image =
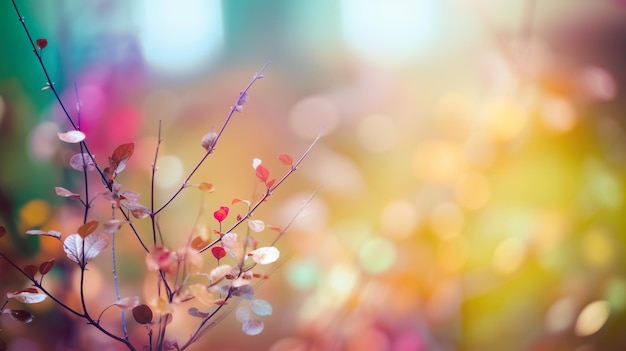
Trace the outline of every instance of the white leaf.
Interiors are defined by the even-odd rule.
[[[243,323],[242,328],[243,332],[248,335],[256,335],[260,334],[263,330],[264,328],[264,324],[261,320],[257,319],[248,319]]]
[[[201,146],[206,150],[210,152],[212,152],[216,142],[218,134],[214,132],[210,132],[206,134],[202,138],[201,142]]]
[[[220,265],[212,270],[210,273],[209,278],[211,284],[215,284],[222,280],[222,279],[232,271],[232,267],[229,265]]]
[[[42,235],[54,237],[58,239],[62,238],[61,237],[61,233],[57,231],[53,230],[51,230],[47,232],[40,230],[29,230],[25,232],[27,233],[25,234],[34,235]]]
[[[260,164],[261,166],[262,160],[258,158],[254,158],[253,161],[252,165],[255,170]]]
[[[68,198],[76,199],[80,198],[80,195],[72,192],[69,190],[65,188],[61,187],[55,187],[55,192],[58,196],[65,197],[70,197]]]
[[[36,293],[25,291],[19,291],[21,292],[13,293],[6,293],[8,299],[12,298],[19,301],[23,303],[30,304],[38,303],[44,301],[46,298],[48,296],[42,293]]]
[[[222,238],[222,245],[227,252],[239,262],[241,262],[243,258],[243,245],[241,241],[236,233],[226,233]]]
[[[109,242],[109,234],[92,233],[84,239],[84,248],[83,245],[83,238],[78,234],[73,234],[67,237],[64,242],[64,250],[70,260],[82,266],[87,264],[92,259],[98,255],[102,250],[108,246]],[[82,261],[84,256],[84,262]]]
[[[271,304],[270,305],[267,301],[260,299],[254,299],[251,304],[250,308],[256,315],[261,316],[268,316],[272,314],[273,310]]]
[[[279,250],[272,246],[268,247],[262,247],[252,251],[248,255],[258,264],[269,264],[275,262],[279,258],[280,254]]]
[[[235,317],[240,323],[244,323],[251,318],[250,308],[248,306],[242,305],[237,308],[237,309],[235,313]]]
[[[86,135],[82,132],[77,130],[72,130],[62,133],[57,133],[58,136],[60,140],[69,143],[78,143],[84,140]]]
[[[139,296],[130,296],[132,297],[128,297],[122,298],[114,303],[114,305],[124,310],[130,309],[135,307],[139,305]]]
[[[265,228],[265,223],[261,220],[248,220],[248,225],[251,230],[255,232],[262,232]]]

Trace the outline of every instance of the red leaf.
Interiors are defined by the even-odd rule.
[[[133,314],[134,319],[140,324],[147,324],[151,322],[153,318],[153,313],[151,309],[146,305],[144,303],[133,308],[132,312]]]
[[[278,157],[279,160],[286,166],[292,166],[293,164],[293,159],[290,155],[286,154],[280,154]]]
[[[272,187],[276,181],[276,178],[272,178],[272,179],[266,182],[267,189],[268,188],[272,188]]]
[[[40,264],[39,268],[39,272],[43,275],[47,274],[51,269],[54,265],[55,261],[55,259],[53,258]]]
[[[221,206],[218,210],[214,212],[214,217],[217,221],[221,223],[227,216],[229,212],[229,208],[225,206]]]
[[[212,247],[211,251],[214,257],[218,260],[224,257],[225,257],[226,253],[225,249],[223,247],[219,246],[215,246],[213,247]]]
[[[4,234],[5,236],[7,232],[5,227],[0,225],[0,238],[4,236]]]
[[[97,220],[92,220],[82,225],[78,228],[77,233],[83,238],[92,233],[97,229],[98,225],[99,224]]]
[[[30,277],[34,278],[34,277],[37,272],[37,267],[33,265],[27,265],[23,267],[23,269]]]
[[[269,170],[267,169],[263,166],[259,164],[255,169],[255,173],[257,178],[263,182],[267,182],[267,181],[269,177]]]
[[[47,45],[48,43],[47,39],[43,38],[41,38],[36,40],[36,44],[39,49],[39,50],[43,50]]]
[[[33,287],[29,287],[18,291],[13,294],[26,293],[38,293],[38,291],[37,289]]]
[[[134,143],[126,143],[128,144],[123,144],[119,146],[115,149],[111,158],[113,161],[118,162],[128,159],[133,155],[134,151]]]
[[[16,320],[25,323],[29,323],[33,320],[33,316],[30,312],[23,310],[8,310],[8,313],[9,311],[11,317]]]

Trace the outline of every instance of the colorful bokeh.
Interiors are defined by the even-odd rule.
[[[278,244],[282,258],[256,293],[274,307],[261,335],[247,337],[233,314],[221,321],[193,350],[261,350],[440,351],[463,350],[593,351],[626,349],[626,233],[624,188],[626,179],[626,1],[613,0],[583,1],[561,0],[396,0],[250,1],[236,0],[36,1],[16,1],[34,37],[49,39],[43,57],[57,89],[87,136],[93,155],[106,158],[117,145],[136,141],[136,152],[119,180],[148,200],[150,174],[160,127],[163,142],[159,151],[156,202],[164,203],[203,154],[200,142],[204,134],[219,127],[233,102],[255,72],[270,60],[264,79],[255,84],[242,114],[236,114],[211,159],[191,181],[209,181],[216,189],[203,203],[196,192],[184,193],[162,216],[162,231],[174,242],[183,242],[199,221],[209,223],[215,209],[258,191],[250,160],[258,156],[275,175],[283,172],[277,154],[300,155],[322,130],[322,138],[296,173],[273,195],[257,216],[276,225],[286,225],[312,193],[321,189]],[[49,284],[73,305],[80,301],[70,288],[79,280],[59,245],[23,235],[30,228],[73,233],[82,222],[80,207],[54,194],[54,186],[80,190],[82,176],[65,165],[75,150],[61,145],[55,133],[70,128],[50,90],[41,90],[46,80],[9,0],[0,4],[0,220],[9,233],[0,246],[23,264],[60,257]],[[11,350],[115,350],[119,344],[60,311],[49,301],[30,307],[37,318],[28,326],[0,316],[0,335]],[[118,270],[126,293],[148,297],[143,253],[131,231],[119,234]],[[115,301],[109,256],[103,254],[88,272],[87,299],[97,311]],[[24,287],[24,280],[2,260],[0,267],[1,294]],[[171,329],[172,337],[187,338],[190,326],[184,323]],[[120,323],[119,314],[106,312],[111,326]],[[111,210],[103,200],[93,211],[104,214]],[[145,329],[137,328],[133,337],[145,337]]]

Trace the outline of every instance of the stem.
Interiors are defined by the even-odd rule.
[[[238,103],[242,96],[246,94],[255,82],[263,77],[262,72],[268,67],[269,63],[268,61],[258,72],[256,72],[245,88],[240,94],[234,104],[230,109],[228,114],[211,146],[200,160],[188,175],[181,185],[175,192],[154,214],[155,216],[172,202],[184,188],[186,188],[190,179],[213,151],[217,143],[230,121],[234,113],[237,109]]]
[[[111,254],[112,252],[112,271],[114,283],[116,297],[118,301],[121,299],[119,288],[119,283],[117,273],[116,265],[115,242],[115,238],[116,236],[114,232],[112,235]],[[125,318],[125,312],[122,308],[121,313],[121,317],[122,329],[124,334],[124,338],[128,341],[128,332],[126,323]]]
[[[154,160],[152,165],[151,182],[151,188],[150,192],[151,196],[151,221],[153,236],[153,245],[156,245],[156,229],[155,218],[156,214],[154,210],[154,200],[155,194],[154,190],[155,186],[155,181],[156,165],[158,157],[160,147],[162,140],[161,134],[162,128],[162,122],[163,121],[159,120],[158,135],[158,140],[155,152]]]

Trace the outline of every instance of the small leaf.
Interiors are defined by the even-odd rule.
[[[33,315],[29,312],[24,310],[17,310],[11,309],[9,310],[4,310],[3,313],[9,313],[12,318],[18,321],[25,323],[29,323],[34,319]]]
[[[61,237],[61,233],[57,231],[51,230],[47,232],[40,230],[30,230],[26,231],[26,234],[33,235],[41,235],[54,237],[58,239],[62,238]]]
[[[209,279],[212,286],[216,284],[223,279],[229,274],[232,272],[232,267],[228,265],[220,265],[212,270],[209,275]]]
[[[215,246],[211,248],[211,251],[214,257],[218,260],[219,260],[225,256],[226,255],[226,251],[223,247],[219,246]]]
[[[47,45],[48,44],[48,40],[44,38],[41,38],[36,40],[36,44],[39,50],[43,50]]]
[[[67,237],[64,242],[64,249],[69,259],[83,267],[92,259],[98,255],[102,250],[108,246],[110,238],[108,234],[93,233],[84,238],[84,248],[83,245],[83,238],[78,234],[73,234]]]
[[[34,278],[38,270],[36,266],[32,265],[29,264],[29,265],[24,266],[23,269],[31,278]]]
[[[211,290],[207,289],[207,287],[201,284],[193,284],[188,287],[192,295],[201,303],[207,306],[212,306],[219,297],[219,295]]]
[[[72,192],[69,190],[65,188],[61,187],[55,187],[55,192],[58,196],[71,198],[74,199],[79,199],[80,197],[80,195]]]
[[[270,173],[268,169],[261,165],[258,165],[255,170],[255,174],[258,179],[263,182],[267,182],[269,177]]]
[[[190,244],[191,248],[192,248],[195,250],[199,251],[203,249],[210,243],[208,240],[204,240],[201,236],[197,236],[193,238]]]
[[[264,221],[260,220],[248,220],[248,225],[251,230],[255,232],[261,232],[265,229],[265,225]]]
[[[252,300],[254,297],[254,290],[252,286],[247,284],[241,286],[232,288],[232,295],[241,297],[242,298],[246,300]]]
[[[198,186],[199,190],[204,191],[210,193],[214,192],[215,190],[214,186],[210,183],[202,181]]]
[[[95,169],[95,165],[92,159],[88,154],[84,153],[78,153],[73,155],[70,159],[69,163],[71,167],[75,170],[82,172],[86,169],[87,171],[91,171]]]
[[[243,256],[243,245],[241,241],[236,233],[226,233],[222,238],[222,245],[227,252],[239,262],[242,262]]]
[[[216,211],[213,213],[214,217],[217,221],[221,223],[227,216],[229,212],[229,208],[225,206],[220,206],[220,208]]]
[[[261,166],[262,160],[258,158],[253,158],[253,162],[252,163],[253,169],[256,169],[260,164]]]
[[[39,90],[43,91],[51,89],[51,87],[49,83],[45,83],[47,84],[45,85]]]
[[[276,178],[272,178],[272,179],[266,182],[266,185],[268,189],[273,187],[274,183],[276,182]]]
[[[127,160],[132,156],[134,152],[134,148],[135,144],[133,143],[128,143],[120,145],[114,150],[114,151],[111,157],[112,160],[117,163]],[[118,173],[120,172],[115,172]]]
[[[267,301],[260,299],[254,299],[251,304],[250,308],[256,315],[261,316],[268,316],[272,314],[273,310],[271,304],[270,305]]]
[[[238,203],[244,203],[249,207],[251,206],[251,202],[248,200],[241,200],[243,199],[234,198],[231,203],[233,205],[237,204]]]
[[[151,322],[153,318],[153,314],[152,311],[149,306],[145,305],[144,303],[133,308],[132,312],[135,320],[136,321],[140,324],[147,324]]]
[[[214,132],[210,132],[206,134],[202,138],[201,142],[201,146],[210,153],[213,152],[215,145],[217,140],[218,134]]]
[[[103,223],[103,231],[108,234],[113,234],[120,230],[123,223],[121,220],[117,219],[112,219]]]
[[[30,304],[38,303],[44,301],[48,295],[41,293],[39,293],[36,289],[32,288],[30,289],[26,289],[13,293],[6,293],[7,298],[12,298],[19,301],[23,303]]]
[[[99,224],[100,223],[96,220],[92,220],[90,221],[85,223],[78,228],[77,232],[80,236],[84,238],[88,235],[94,232],[97,228]]]
[[[241,92],[239,97],[236,103],[237,106],[242,106],[248,102],[249,97],[247,93],[245,92]]]
[[[262,247],[252,251],[247,256],[251,256],[254,261],[258,264],[269,264],[275,262],[279,258],[280,254],[279,250],[272,246],[267,247]]]
[[[81,142],[85,139],[85,135],[83,132],[76,130],[72,130],[64,133],[57,133],[58,136],[60,140],[65,142],[68,143],[77,143]]]
[[[55,258],[53,258],[40,264],[39,269],[40,274],[43,275],[47,274],[52,268],[54,266],[55,262]]]
[[[263,330],[264,328],[264,324],[261,320],[252,318],[254,319],[249,319],[243,323],[242,327],[242,331],[246,334],[251,336],[260,334]]]
[[[121,309],[126,310],[132,308],[133,308],[139,305],[139,296],[130,296],[132,297],[128,297],[122,298],[113,304]]]
[[[0,238],[4,236],[5,234],[6,236],[7,231],[5,227],[0,225]]]
[[[286,154],[280,154],[278,157],[279,160],[286,166],[293,166],[293,159],[290,155]]]
[[[196,307],[192,307],[188,309],[188,314],[195,317],[204,318],[209,316],[209,314],[198,310]]]
[[[138,219],[143,219],[149,217],[151,214],[151,210],[145,206],[142,205],[136,202],[127,201],[122,203],[121,206],[125,208],[130,211],[133,216],[134,217]]]

